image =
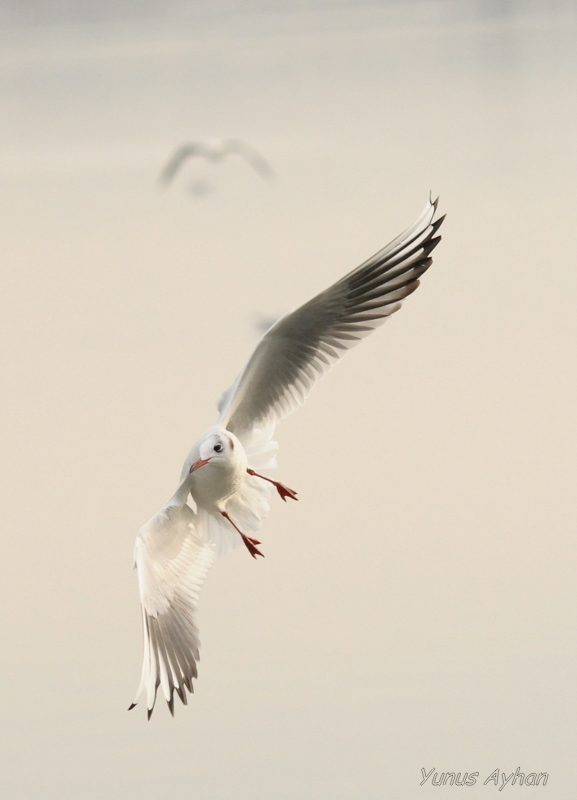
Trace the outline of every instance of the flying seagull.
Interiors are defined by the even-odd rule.
[[[135,553],[144,629],[144,655],[141,680],[133,705],[144,692],[150,720],[159,686],[173,715],[175,691],[186,706],[188,692],[193,693],[200,643],[195,619],[199,592],[214,557],[243,544],[252,557],[263,556],[254,535],[269,512],[268,498],[274,487],[283,500],[298,499],[296,492],[270,476],[276,465],[277,444],[272,439],[276,424],[304,401],[315,383],[342,355],[399,309],[402,301],[418,287],[419,279],[432,263],[431,252],[441,239],[436,234],[444,217],[435,220],[437,201],[429,201],[417,221],[378,253],[303,305],[284,315],[262,336],[240,374],[218,402],[218,421],[200,436],[184,462],[178,487],[164,507],[138,531]]]
[[[210,140],[205,142],[201,141],[183,144],[176,150],[164,168],[159,177],[159,183],[169,185],[185,161],[195,156],[199,156],[214,162],[222,161],[228,155],[235,154],[244,158],[263,178],[268,179],[272,178],[274,174],[272,169],[265,159],[251,146],[239,139],[226,139],[222,140]]]

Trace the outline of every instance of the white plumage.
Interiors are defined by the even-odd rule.
[[[150,719],[159,686],[173,714],[175,691],[184,704],[196,678],[200,644],[195,619],[198,594],[214,557],[244,543],[252,556],[262,555],[253,536],[268,513],[270,494],[274,485],[282,499],[297,499],[295,492],[270,477],[276,465],[277,443],[271,440],[276,424],[305,400],[315,381],[325,373],[337,359],[400,308],[402,300],[418,288],[419,278],[432,263],[430,254],[441,238],[435,235],[444,217],[434,220],[437,202],[429,201],[420,217],[412,226],[367,261],[308,302],[282,317],[265,333],[230,389],[224,393],[218,404],[219,420],[196,441],[184,463],[178,488],[164,508],[138,532],[135,550],[144,627],[144,657],[141,681],[132,708],[145,691]]]

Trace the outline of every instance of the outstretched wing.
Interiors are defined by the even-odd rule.
[[[170,184],[176,174],[186,160],[191,157],[197,155],[207,156],[207,150],[206,146],[199,142],[197,143],[187,143],[180,146],[174,153],[166,164],[159,177],[159,183],[166,185]]]
[[[194,525],[194,513],[186,506],[180,508],[165,508],[139,531],[135,549],[135,564],[137,569],[143,619],[144,653],[141,681],[132,708],[145,691],[149,720],[154,706],[159,685],[172,714],[174,714],[174,691],[187,704],[186,690],[193,692],[192,680],[197,677],[200,641],[195,617],[199,592],[215,555],[215,546],[201,537]]]
[[[418,287],[420,277],[432,263],[431,252],[441,239],[435,235],[444,217],[433,222],[438,202],[429,200],[422,214],[414,224],[371,258],[316,297],[280,319],[260,340],[244,368],[233,385],[222,397],[219,405],[220,423],[240,438],[254,426],[263,427],[273,425],[305,401],[316,380],[321,376],[346,352],[401,307],[401,301]]]
[[[223,142],[223,152],[235,153],[243,157],[262,177],[270,179],[274,177],[274,171],[266,160],[253,148],[244,141],[236,139],[228,139]]]

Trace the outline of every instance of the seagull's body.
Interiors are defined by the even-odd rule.
[[[268,179],[272,178],[274,173],[267,161],[253,148],[244,141],[237,139],[225,139],[223,140],[212,140],[184,143],[175,151],[165,166],[159,177],[159,183],[166,185],[170,184],[186,160],[195,157],[201,157],[213,162],[218,162],[230,155],[238,155],[250,164],[263,178]]]
[[[231,388],[220,397],[218,421],[200,436],[185,460],[177,490],[164,508],[138,532],[135,550],[144,627],[144,658],[141,681],[132,709],[142,692],[146,692],[149,719],[160,685],[172,713],[175,690],[186,705],[186,690],[192,692],[199,652],[198,630],[194,621],[199,591],[214,557],[244,543],[252,556],[263,555],[258,549],[260,542],[251,537],[260,527],[269,510],[268,500],[274,485],[282,499],[297,499],[295,492],[269,476],[276,466],[277,443],[271,439],[277,422],[303,402],[316,380],[346,351],[388,318],[419,285],[419,278],[432,263],[430,253],[441,238],[435,235],[443,218],[433,221],[437,203],[429,201],[416,223],[362,265],[305,304],[280,318],[263,336]]]

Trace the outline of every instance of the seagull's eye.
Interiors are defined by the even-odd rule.
[[[214,446],[214,451],[218,453],[220,453],[223,449],[223,447],[221,443],[219,443]]]

